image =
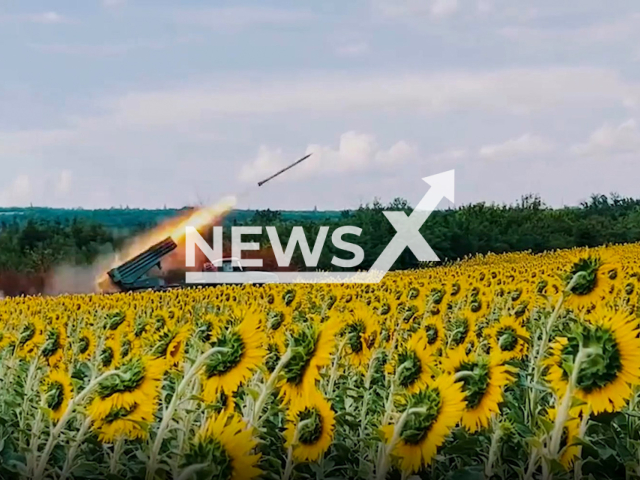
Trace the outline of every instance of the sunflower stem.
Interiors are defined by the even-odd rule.
[[[530,480],[532,479],[538,464],[539,456],[540,458],[540,453],[538,448],[532,448],[530,453],[528,465],[526,473],[523,480]]]
[[[176,389],[169,405],[164,414],[151,450],[147,466],[146,479],[150,480],[154,478],[157,467],[157,458],[170,422],[173,418],[176,409],[185,390],[189,385],[194,377],[201,369],[208,358],[214,354],[227,352],[229,349],[221,347],[214,347],[201,355],[187,372]]]
[[[121,436],[114,442],[114,450],[111,456],[110,461],[110,474],[117,475],[119,468],[119,464],[118,462],[124,448],[124,440]]]
[[[493,433],[491,437],[491,443],[490,447],[487,461],[485,467],[485,478],[490,479],[493,475],[493,465],[497,457],[498,451],[500,444],[500,440],[502,436],[502,429],[500,423],[494,419],[494,429]]]
[[[195,464],[190,466],[183,470],[181,474],[177,476],[177,480],[187,480],[191,478],[196,473],[201,470],[208,467],[209,465],[205,463],[201,464]]]
[[[293,459],[293,450],[295,446],[298,443],[301,430],[305,425],[311,424],[312,420],[310,419],[299,422],[294,433],[294,436],[292,441],[288,448],[287,455],[287,460],[282,480],[289,480],[294,467],[295,463]]]
[[[464,378],[469,378],[474,376],[475,375],[473,371],[463,370],[461,370],[454,374],[454,382],[456,382],[466,379]]]
[[[389,443],[382,447],[376,468],[376,480],[385,480],[389,467],[389,458],[400,438],[401,432],[410,414],[419,413],[426,413],[426,408],[410,408],[403,413],[395,426],[392,437]]]
[[[540,377],[542,370],[542,360],[546,352],[551,330],[560,313],[565,297],[564,292],[558,300],[554,309],[548,320],[542,333],[542,338],[537,350],[535,353],[535,357],[532,363],[533,373],[533,379],[532,384],[536,387],[539,383]],[[531,388],[529,392],[529,405],[531,409],[529,413],[532,424],[536,418],[536,411],[532,411],[537,407],[539,390],[536,388]]]
[[[582,480],[582,456],[581,458],[582,451],[582,447],[581,445],[577,447],[578,451],[577,457],[574,464],[574,480]],[[587,411],[583,412],[583,417],[579,428],[578,437],[581,440],[585,438],[588,421],[590,416],[590,408],[587,408]]]
[[[39,359],[39,356],[36,354],[30,365],[27,376],[24,389],[24,396],[22,405],[20,420],[20,427],[19,443],[22,444],[26,441],[23,437],[23,432],[28,431],[28,429],[25,423],[26,421],[26,417],[25,412],[27,412],[30,404],[29,401],[31,397],[31,392],[35,378],[36,371]]]
[[[73,462],[82,442],[83,442],[87,432],[92,423],[92,419],[88,416],[83,423],[77,435],[74,443],[71,447],[68,453],[60,476],[60,480],[66,480],[72,472],[74,466]]]
[[[327,397],[332,398],[333,392],[334,387],[338,369],[339,361],[341,357],[342,352],[349,338],[349,335],[340,343],[338,350],[334,359],[330,375],[329,385],[327,391]]]
[[[262,419],[261,415],[267,400],[274,387],[281,372],[290,360],[292,358],[293,352],[291,348],[289,348],[280,360],[263,389],[260,396],[255,404],[251,421],[250,426],[258,427]]]
[[[365,388],[364,395],[362,405],[360,423],[360,434],[359,438],[362,440],[364,437],[364,433],[366,425],[366,418],[368,406],[370,387],[373,375],[374,365],[376,358],[377,351],[373,351],[365,378],[364,386]]]
[[[359,438],[362,443],[365,436],[367,419],[369,396],[370,398],[370,388],[374,369],[375,361],[377,356],[378,350],[376,350],[372,353],[364,383],[365,389],[362,404],[360,421]],[[364,456],[362,453],[359,457],[359,471],[363,471]],[[370,451],[371,456],[373,456],[373,451]]]
[[[560,450],[560,444],[565,424],[568,418],[572,399],[582,363],[593,351],[592,349],[580,347],[575,359],[571,376],[558,410],[554,426],[550,438],[548,452],[550,458],[557,458]]]
[[[393,406],[393,399],[397,380],[400,374],[405,368],[409,367],[411,362],[407,361],[398,367],[395,374],[390,383],[389,391],[387,399],[385,406],[385,414],[383,417],[382,425],[386,424],[392,414]]]

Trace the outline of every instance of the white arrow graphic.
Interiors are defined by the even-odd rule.
[[[450,170],[445,172],[438,174],[422,178],[422,180],[431,186],[431,187],[427,193],[421,200],[415,208],[415,210],[422,211],[426,211],[430,212],[434,211],[442,199],[446,198],[452,202],[455,202],[455,197],[454,193],[455,189],[455,179],[454,170]]]
[[[396,230],[396,234],[376,261],[369,271],[381,279],[390,269],[405,248],[409,247],[419,261],[439,261],[438,257],[419,231],[424,222],[435,209],[444,197],[454,202],[454,169],[440,174],[422,178],[431,187],[418,204],[409,217],[403,212],[383,212],[387,218]]]

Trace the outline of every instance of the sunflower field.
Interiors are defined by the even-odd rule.
[[[381,283],[368,285],[302,285],[236,286],[106,295],[10,298],[0,301],[0,478],[219,479],[319,479],[640,478],[640,325],[639,320],[640,244],[534,254],[525,253],[476,257],[451,265],[388,274]]]

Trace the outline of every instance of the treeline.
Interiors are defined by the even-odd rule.
[[[609,243],[626,243],[640,240],[640,200],[613,195],[609,196],[595,195],[578,206],[555,209],[549,207],[536,195],[527,195],[514,205],[501,205],[478,203],[457,208],[433,212],[421,229],[422,234],[441,260],[457,260],[474,254],[499,253],[529,250],[536,253],[548,250],[601,245]],[[344,211],[339,218],[296,224],[303,226],[309,239],[314,239],[321,225],[330,226],[327,240],[334,229],[344,225],[351,225],[363,228],[360,237],[344,238],[351,242],[359,244],[364,250],[365,258],[359,268],[367,269],[373,264],[395,234],[395,230],[383,214],[384,210],[404,211],[408,215],[413,211],[404,199],[397,199],[386,206],[377,201],[353,211]],[[284,246],[295,223],[282,219],[278,211],[258,211],[246,224],[264,226],[275,225]],[[340,270],[331,263],[334,254],[343,258],[350,255],[334,248],[328,239],[317,267],[323,270]],[[417,268],[420,264],[408,248],[393,265],[397,269]],[[304,265],[300,251],[296,250],[293,261],[298,265]],[[261,240],[263,246],[268,245],[268,236],[264,233]]]
[[[42,273],[47,272],[56,265],[67,263],[83,265],[92,263],[99,254],[118,249],[124,239],[111,230],[96,222],[80,218],[75,218],[67,221],[29,219],[24,222],[3,220],[0,224],[0,276],[9,272]]]
[[[65,223],[74,220],[83,220],[99,224],[107,228],[130,234],[141,229],[149,228],[176,216],[185,214],[197,207],[151,209],[125,208],[95,209],[91,210],[38,207],[4,208],[0,206],[0,221],[15,223],[23,225],[30,221],[58,222]],[[341,212],[312,210],[310,211],[284,211],[280,213],[285,220],[299,221],[314,220],[337,217]],[[225,219],[225,224],[230,224],[249,221],[256,212],[255,210],[234,210]]]
[[[609,196],[595,195],[579,206],[554,209],[546,205],[539,197],[530,195],[511,205],[499,205],[480,203],[434,212],[421,228],[421,233],[442,260],[456,260],[471,255],[492,252],[499,253],[528,250],[538,252],[555,249],[640,241],[640,200],[613,195]],[[63,219],[32,218],[0,221],[0,273],[9,271],[41,273],[60,263],[89,264],[101,253],[118,249],[125,239],[121,231],[81,215],[75,218]],[[321,226],[328,226],[330,230],[317,267],[323,270],[338,270],[331,262],[334,255],[347,259],[349,254],[334,247],[330,240],[332,231],[340,226],[349,225],[360,227],[363,231],[359,237],[345,236],[345,240],[359,244],[365,252],[365,259],[359,268],[368,270],[395,234],[395,230],[382,213],[386,210],[404,211],[409,215],[412,209],[404,199],[397,199],[385,205],[377,201],[354,210],[339,212],[300,212],[295,217],[284,212],[267,210],[255,211],[250,215],[231,216],[229,223],[239,225],[275,226],[284,247],[294,226],[303,226],[311,246]],[[419,262],[407,248],[393,268],[416,268]],[[148,217],[143,217],[141,222],[128,225],[127,234],[151,227]],[[297,248],[293,258],[294,265],[305,265]],[[259,240],[262,247],[270,247],[266,231]]]

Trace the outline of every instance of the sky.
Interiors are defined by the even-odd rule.
[[[306,209],[348,209],[380,199],[383,203],[400,196],[415,205],[429,189],[421,178],[455,168],[457,205],[479,202],[513,203],[528,192],[538,194],[551,206],[574,205],[596,193],[640,197],[640,7],[638,0],[348,0],[210,1],[199,0],[0,0],[0,206],[38,206],[101,208],[124,206],[150,208],[211,204],[228,195],[236,195],[239,208]],[[259,188],[255,183],[308,153],[313,156],[296,168]]]

